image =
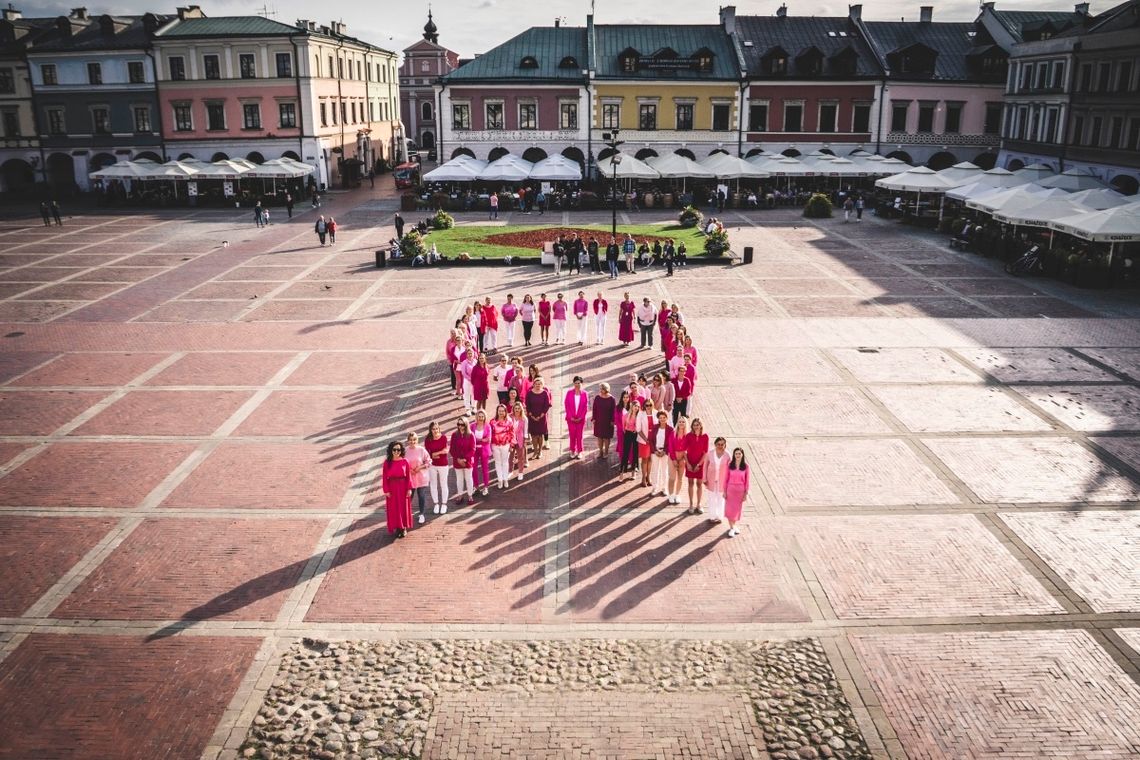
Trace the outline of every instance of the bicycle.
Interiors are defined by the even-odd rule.
[[[1039,247],[1035,245],[1030,248],[1019,258],[1006,264],[1005,269],[1006,273],[1016,276],[1034,274],[1043,272],[1044,267],[1040,254]]]

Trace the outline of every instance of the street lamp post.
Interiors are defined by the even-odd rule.
[[[618,149],[624,142],[618,140],[619,131],[615,129],[610,132],[603,132],[602,137],[603,142],[611,151],[610,157],[611,169],[611,187],[612,235],[615,241],[617,238],[616,226],[617,198],[617,182],[616,171],[621,159]]]

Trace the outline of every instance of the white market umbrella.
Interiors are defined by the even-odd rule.
[[[876,186],[893,191],[924,192],[944,192],[954,186],[952,182],[942,177],[927,167],[920,166],[876,181]]]
[[[818,163],[816,168],[819,172],[831,176],[840,177],[863,176],[869,172],[861,163],[842,157],[825,162]]]
[[[507,154],[490,163],[479,173],[478,178],[485,181],[516,182],[527,180],[535,164],[510,154]]]
[[[235,160],[223,160],[199,166],[198,178],[223,179],[235,179],[248,173],[252,170],[251,167],[243,165]]]
[[[1089,211],[1055,219],[1049,225],[1052,229],[1095,242],[1133,242],[1140,241],[1140,204],[1129,204],[1123,206],[1097,211]]]
[[[243,176],[254,178],[271,179],[286,179],[302,177],[312,172],[305,164],[299,164],[289,159],[273,159],[251,169]]]
[[[1006,203],[1030,196],[1039,196],[1036,200],[1042,200],[1040,196],[1049,197],[1057,194],[1056,192],[1032,183],[1018,187],[1001,189],[994,193],[977,196],[966,200],[967,207],[987,213],[991,213],[1003,207]],[[1051,195],[1043,195],[1047,193]]]
[[[1074,169],[1065,171],[1061,174],[1046,178],[1039,181],[1042,186],[1058,188],[1071,192],[1092,189],[1106,188],[1107,184],[1094,175],[1086,171]]]
[[[1013,171],[1016,176],[1023,178],[1031,182],[1038,182],[1041,180],[1055,175],[1054,169],[1044,164],[1039,163],[1035,163]]]
[[[1067,197],[1059,197],[1047,198],[1038,202],[1025,205],[1015,204],[1013,208],[1005,208],[993,214],[993,218],[997,221],[1015,226],[1048,227],[1051,220],[1080,213],[1089,209],[1073,202]]]
[[[529,175],[529,179],[551,181],[577,181],[582,179],[582,172],[578,163],[560,155],[553,155],[534,163]]]
[[[971,200],[981,200],[988,196],[1005,190],[1006,188],[993,186],[981,180],[951,189],[947,192],[945,197],[952,200],[965,202]]]
[[[646,163],[659,173],[662,178],[715,178],[716,174],[712,171],[698,162],[683,156],[674,153],[661,156],[647,158]]]
[[[133,161],[124,160],[89,173],[89,178],[98,180],[111,179],[127,180],[138,179],[145,179],[149,170],[158,165],[154,161],[143,160]]]
[[[151,179],[187,179],[196,175],[200,172],[200,168],[186,161],[171,160],[165,163],[149,167],[142,178]]]
[[[752,178],[762,178],[770,176],[768,172],[741,158],[724,153],[715,153],[697,162],[701,167],[711,172],[718,178],[729,179]]]
[[[598,160],[597,164],[599,172],[608,179],[655,179],[660,177],[659,173],[646,163],[630,155],[619,153]]]
[[[954,183],[955,186],[966,184],[973,181],[984,172],[979,166],[969,162],[962,162],[951,167],[938,171],[938,175]]]
[[[773,176],[796,177],[815,176],[816,172],[814,168],[795,158],[789,157],[785,157],[777,161],[772,161],[765,167],[765,171],[769,172]]]
[[[480,174],[486,167],[488,163],[465,156],[460,156],[445,163],[423,175],[422,180],[432,182],[468,182],[478,180]]]
[[[1127,196],[1107,188],[1095,188],[1072,193],[1068,199],[1095,210],[1103,210],[1135,203],[1137,198]]]

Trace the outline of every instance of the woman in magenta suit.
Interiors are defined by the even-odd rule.
[[[569,438],[570,459],[580,459],[584,449],[583,439],[587,416],[589,412],[589,398],[587,393],[582,387],[583,381],[580,376],[574,376],[573,381],[573,387],[567,391],[564,400],[564,409]]]
[[[388,534],[394,534],[398,538],[403,538],[412,525],[410,465],[404,457],[404,445],[399,442],[393,442],[388,445],[386,458],[382,466],[381,488],[385,495]]]
[[[729,523],[730,528],[728,533],[729,537],[734,537],[740,533],[736,526],[741,518],[743,503],[747,496],[750,485],[750,475],[743,449],[738,447],[733,450],[732,457],[727,469],[724,488],[725,500],[725,515]]]
[[[635,339],[634,328],[634,323],[636,308],[636,304],[631,300],[628,292],[624,294],[623,300],[619,305],[619,340],[624,346],[628,346]]]
[[[517,473],[517,480],[522,482],[526,468],[528,457],[527,451],[528,433],[528,422],[524,404],[520,401],[514,401],[509,417],[512,423],[514,431],[513,446],[513,456]]]
[[[705,464],[709,449],[709,437],[704,431],[702,421],[698,418],[693,418],[690,424],[690,431],[683,440],[682,445],[685,451],[685,473],[688,484],[689,514],[700,514],[702,510],[701,504],[703,493],[703,483]]]
[[[483,410],[478,410],[475,416],[475,422],[471,427],[471,432],[476,442],[473,464],[474,487],[481,488],[481,495],[488,496],[489,472],[489,463],[491,459],[492,451],[491,428],[488,422],[486,414]]]
[[[551,302],[547,300],[545,293],[542,293],[537,307],[540,335],[540,339],[543,345],[548,345],[549,341],[551,322],[552,306]]]
[[[476,365],[471,368],[470,375],[470,380],[472,388],[472,395],[476,409],[485,411],[489,394],[489,368],[487,362],[486,354],[480,352]]]
[[[456,475],[456,490],[458,503],[472,503],[474,495],[474,490],[472,478],[472,472],[476,448],[476,442],[474,436],[469,432],[467,420],[461,418],[457,422],[457,427],[450,440],[449,449],[453,469]]]
[[[615,406],[613,420],[616,441],[616,445],[615,449],[619,463],[621,462],[623,453],[623,426],[625,410],[631,397],[628,390],[623,390],[619,397]]]

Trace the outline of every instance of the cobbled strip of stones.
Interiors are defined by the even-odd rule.
[[[279,670],[241,748],[242,757],[271,759],[316,758],[324,760],[382,758],[421,758],[436,697],[443,692],[513,688],[526,692],[617,690],[670,692],[725,690],[748,694],[772,760],[827,758],[862,760],[871,756],[818,639],[779,641],[642,641],[620,640],[532,641],[440,640],[390,641],[326,641],[306,639],[285,653]]]

